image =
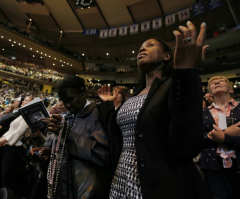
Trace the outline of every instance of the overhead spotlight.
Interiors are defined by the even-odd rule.
[[[63,34],[63,30],[60,30],[59,33],[62,34]]]
[[[56,56],[54,59],[55,60],[57,60]]]
[[[9,39],[7,40],[10,42],[13,40]]]
[[[41,57],[40,55],[40,59],[43,59],[42,55]]]
[[[30,17],[29,19],[30,23],[32,20]]]
[[[27,45],[23,45],[24,49],[26,46]]]
[[[19,46],[21,46],[21,43],[18,43]]]
[[[81,9],[88,8],[95,6],[94,1],[95,0],[76,0],[76,1],[75,5],[81,8]]]
[[[85,56],[85,53],[80,54],[83,56]]]
[[[55,63],[54,63],[51,65],[55,66]]]
[[[1,35],[1,39],[5,38],[3,37],[5,36]]]
[[[135,52],[136,51],[132,50],[132,54],[135,54]]]
[[[107,51],[106,56],[109,56],[111,54],[108,52]]]
[[[35,58],[35,55],[32,55],[33,58]]]
[[[16,44],[16,41],[13,41],[14,44]]]
[[[29,50],[32,50],[32,48],[29,48]]]
[[[51,58],[50,54],[48,57]]]
[[[43,53],[44,52],[40,52],[41,56]]]
[[[36,50],[37,53],[40,53],[38,52],[40,51]]]
[[[11,44],[12,47],[14,47],[14,44]]]
[[[4,47],[3,49],[2,47],[2,51],[5,51]]]

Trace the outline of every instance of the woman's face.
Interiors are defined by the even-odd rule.
[[[219,93],[229,93],[229,86],[227,82],[225,81],[227,80],[221,79],[216,79],[211,81],[209,86],[211,91],[211,94],[214,95],[218,94]]]
[[[148,39],[150,40],[146,40],[141,46],[139,50],[139,52],[137,56],[137,65],[144,71],[149,71],[144,67],[149,67],[149,65],[153,63],[157,63],[167,58],[167,56],[169,56],[167,52],[165,52],[161,43],[155,39]]]
[[[116,102],[121,104],[123,100],[123,98],[122,93],[121,93],[117,91],[114,92],[116,92],[116,96],[115,100]]]

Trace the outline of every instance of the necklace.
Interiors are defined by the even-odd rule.
[[[69,134],[73,124],[74,119],[70,118],[66,119],[68,120],[64,119],[61,122],[62,129],[61,127],[61,129],[58,136],[56,145],[55,146],[56,139],[53,144],[51,152],[49,165],[47,173],[48,189],[48,193],[47,195],[48,199],[55,199],[56,195],[57,186],[59,182],[59,177],[61,172],[62,164],[64,157],[64,152],[66,140]]]

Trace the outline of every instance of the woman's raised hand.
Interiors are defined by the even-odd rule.
[[[202,48],[205,40],[206,34],[206,23],[202,23],[200,27],[200,31],[198,35],[197,32],[195,25],[190,21],[188,21],[185,26],[179,26],[179,30],[174,30],[173,33],[175,36],[176,40],[176,44],[174,54],[174,68],[179,69],[188,68],[192,68],[201,60],[202,54]]]
[[[112,92],[114,93],[112,95],[111,88],[111,87],[107,85],[103,85],[100,89],[99,87],[97,94],[98,93],[99,98],[103,101],[113,101],[116,97],[116,92]]]

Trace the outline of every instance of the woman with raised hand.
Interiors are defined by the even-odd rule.
[[[205,39],[206,31],[206,24],[202,23],[200,27],[200,32],[198,35],[195,25],[188,21],[186,26],[179,26],[179,30],[173,32],[177,41],[173,57],[170,49],[164,42],[157,39],[147,39],[141,46],[137,58],[137,63],[142,79],[139,89],[135,96],[128,99],[111,118],[107,126],[110,146],[110,150],[113,172],[113,178],[110,191],[110,199],[128,198],[135,199],[157,199],[161,198],[176,199],[182,198],[187,199],[209,198],[203,188],[200,176],[192,160],[201,150],[203,140],[202,133],[202,99],[200,78],[195,67],[201,58],[203,44]],[[101,95],[101,91],[100,96],[103,100],[107,100],[107,96]]]

